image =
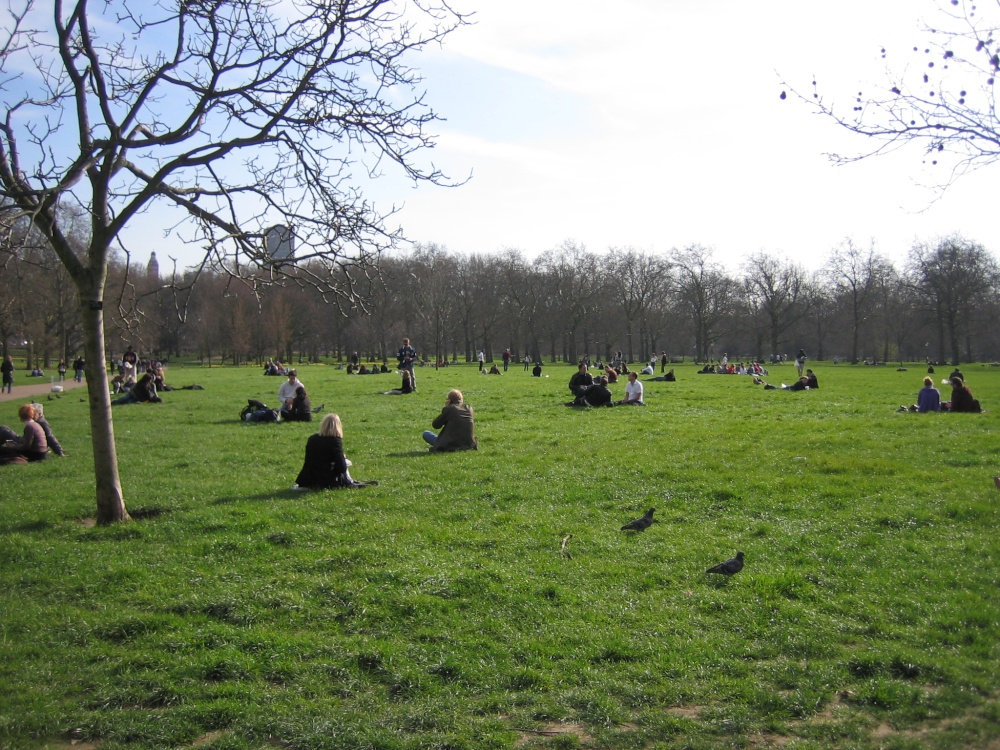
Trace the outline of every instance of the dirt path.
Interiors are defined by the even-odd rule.
[[[37,378],[31,378],[24,376],[19,377],[19,373],[15,373],[15,382],[13,386],[13,391],[10,395],[5,391],[0,394],[0,402],[16,400],[22,400],[26,401],[52,393],[52,386],[47,377]],[[64,392],[86,385],[82,382],[78,383],[72,377],[58,384],[63,386]],[[28,383],[22,383],[25,379]]]

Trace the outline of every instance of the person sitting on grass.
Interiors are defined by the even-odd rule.
[[[940,392],[934,386],[932,378],[928,376],[923,379],[924,386],[919,392],[916,406],[919,413],[936,412],[940,410]]]
[[[954,376],[949,379],[952,386],[952,392],[949,410],[952,412],[976,413],[981,412],[979,401],[974,398],[972,392],[964,383],[963,379],[959,377]]]
[[[152,374],[146,373],[120,398],[112,402],[112,405],[119,405],[137,403],[161,403],[162,399],[157,394]]]
[[[588,388],[573,401],[566,404],[568,406],[581,406],[590,407],[609,406],[613,404],[613,400],[612,393],[608,387],[607,378],[602,376],[592,385]]]
[[[432,427],[442,431],[437,434],[429,430],[423,432],[422,437],[430,446],[430,451],[443,452],[478,449],[478,443],[475,435],[474,412],[471,406],[465,403],[461,391],[454,389],[448,392],[442,413],[432,421]]]
[[[297,372],[294,368],[287,371],[287,380],[280,385],[278,391],[278,398],[280,402],[280,409],[283,413],[291,408],[291,403],[295,396],[297,388],[305,385],[297,377]]]
[[[542,366],[541,362],[537,362],[532,369],[532,377],[542,377]]]
[[[643,384],[639,382],[635,371],[628,374],[628,382],[625,387],[625,398],[617,403],[619,405],[629,405],[644,406],[643,397]]]
[[[312,421],[312,410],[311,401],[304,387],[300,384],[297,388],[289,408],[281,413],[282,419],[288,421]]]
[[[43,429],[34,419],[34,410],[31,404],[25,404],[18,409],[18,416],[24,425],[23,436],[19,437],[15,432],[5,425],[0,425],[0,438],[4,441],[0,448],[0,464],[24,463],[45,460],[48,453],[48,446]]]
[[[321,423],[319,432],[309,437],[306,444],[304,464],[297,477],[293,489],[298,490],[340,488],[360,488],[372,485],[378,485],[378,481],[362,482],[354,480],[349,473],[350,462],[345,457],[343,446],[343,429],[339,415],[333,413],[325,415]]]
[[[578,370],[571,378],[569,382],[568,387],[575,397],[581,396],[583,392],[594,384],[594,378],[588,371],[587,363],[581,362],[578,366]]]
[[[382,395],[404,395],[412,393],[414,391],[411,371],[407,370],[401,370],[402,382],[400,388],[382,392]]]
[[[807,380],[807,386],[811,389],[818,389],[818,381],[815,375],[811,369],[808,369],[805,371]]]
[[[49,449],[59,457],[65,457],[66,455],[61,445],[54,435],[49,424],[44,416],[43,405],[36,402],[31,404],[33,411],[33,418],[41,427],[45,436]]]

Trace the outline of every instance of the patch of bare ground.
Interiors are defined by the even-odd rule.
[[[699,719],[701,713],[705,708],[702,706],[674,706],[666,709],[667,714],[683,718],[694,719]]]
[[[89,517],[87,518],[81,518],[76,521],[77,525],[84,528],[92,528],[96,526],[96,518]]]
[[[521,733],[521,737],[515,742],[514,747],[521,747],[539,736],[547,737],[568,734],[575,735],[581,744],[587,744],[593,741],[593,737],[588,734],[584,726],[576,723],[551,722],[540,729],[533,729],[517,728],[513,730]]]
[[[224,736],[227,732],[220,730],[216,731],[208,732],[201,735],[192,742],[192,747],[198,747],[210,744],[216,740]]]
[[[747,738],[750,745],[756,748],[778,748],[784,746],[791,739],[784,736],[771,733],[760,733]]]

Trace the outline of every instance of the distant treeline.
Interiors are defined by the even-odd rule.
[[[357,273],[356,269],[321,268],[307,262],[261,273],[258,285],[243,284],[222,269],[163,273],[154,261],[139,272],[123,262],[113,264],[105,309],[108,356],[115,357],[130,344],[142,353],[162,359],[181,356],[246,365],[276,356],[286,361],[349,358],[355,351],[364,361],[392,361],[403,337],[409,337],[424,358],[473,361],[480,349],[493,361],[508,347],[516,359],[577,361],[586,355],[607,360],[620,349],[628,361],[641,361],[662,353],[702,361],[721,357],[765,360],[804,349],[813,359],[939,361],[995,360],[1000,354],[1000,275],[995,257],[981,246],[958,236],[913,247],[903,267],[897,267],[873,247],[862,248],[848,239],[832,250],[821,270],[811,273],[794,261],[764,252],[749,254],[735,273],[715,261],[711,249],[695,245],[660,255],[623,247],[596,253],[569,242],[532,260],[516,249],[493,255],[466,255],[422,244],[405,253],[384,256],[360,278],[352,277],[352,294],[331,296],[322,276]],[[73,286],[50,249],[21,247],[0,248],[0,334],[4,351],[24,348],[28,366],[72,359],[82,350],[78,303]]]

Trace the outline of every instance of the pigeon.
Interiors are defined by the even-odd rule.
[[[656,508],[650,508],[643,516],[621,527],[621,530],[643,531],[649,527],[653,522],[653,514]]]
[[[744,566],[744,552],[738,551],[734,557],[710,568],[705,572],[731,576],[742,570]]]
[[[325,407],[325,403],[324,403],[319,406],[315,408],[312,409],[312,413],[316,414],[321,412]]]

